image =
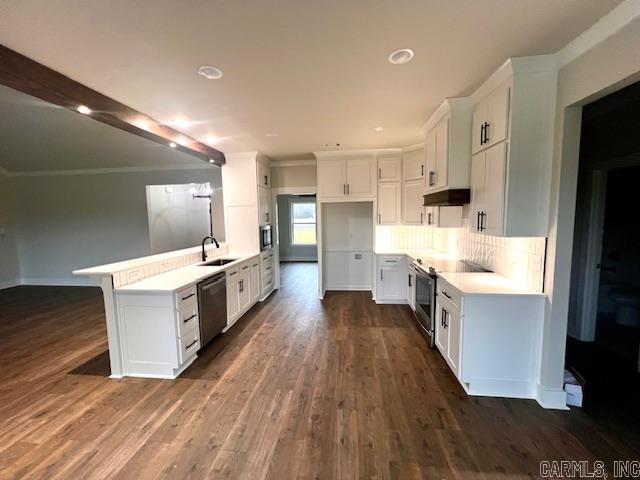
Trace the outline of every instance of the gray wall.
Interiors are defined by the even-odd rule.
[[[215,166],[195,170],[166,170],[158,171],[96,174],[11,177],[14,187],[18,253],[20,273],[23,283],[38,284],[82,284],[85,280],[72,276],[71,272],[75,269],[119,261],[151,254],[146,199],[146,185],[161,184],[203,183],[210,182],[215,187],[221,187],[220,169]],[[213,216],[223,216],[223,207],[221,201],[216,203]]]
[[[299,198],[293,195],[278,195],[277,200],[278,217],[279,245],[280,261],[317,261],[317,246],[299,246],[291,245],[290,232],[290,215],[289,202],[291,198]],[[306,201],[311,203],[315,203],[315,198],[306,197],[297,199],[300,201]]]
[[[19,273],[16,242],[16,234],[12,210],[12,200],[10,178],[7,177],[0,173],[0,288],[12,286],[16,284]]]

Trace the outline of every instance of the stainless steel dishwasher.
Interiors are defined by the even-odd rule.
[[[197,284],[199,318],[200,324],[200,340],[202,348],[226,327],[227,323],[226,284],[226,274],[224,272],[210,277]]]

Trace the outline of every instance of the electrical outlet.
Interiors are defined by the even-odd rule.
[[[357,252],[354,256],[355,259],[357,260],[361,260],[362,258],[362,254],[358,253]]]

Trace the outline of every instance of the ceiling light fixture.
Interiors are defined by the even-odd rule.
[[[214,163],[215,163],[214,159],[209,159],[209,163],[213,164]]]
[[[374,131],[377,132],[381,132],[385,129],[381,126],[378,126],[374,128]]]
[[[391,53],[388,58],[388,61],[393,64],[404,64],[412,60],[414,56],[414,51],[407,48],[402,48],[404,49],[399,49]]]
[[[208,135],[205,140],[207,144],[212,145],[217,144],[220,140],[220,138],[216,136],[212,135]]]
[[[177,118],[166,123],[174,127],[185,129],[191,126],[193,122],[183,118]]]
[[[77,107],[77,110],[79,113],[87,115],[92,113],[92,110],[86,106],[85,105],[81,105]]]
[[[207,79],[212,80],[217,80],[222,78],[223,74],[222,70],[216,67],[207,65],[202,66],[198,67],[197,71],[199,75]]]
[[[277,137],[280,135],[276,133],[268,133],[264,135],[267,137],[271,137],[269,138]]]
[[[177,144],[173,142],[172,142],[168,144],[170,145],[169,146],[172,148],[176,148]]]

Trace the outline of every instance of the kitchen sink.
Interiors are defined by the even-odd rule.
[[[213,260],[199,264],[199,266],[222,266],[235,261],[238,259],[215,259]]]

